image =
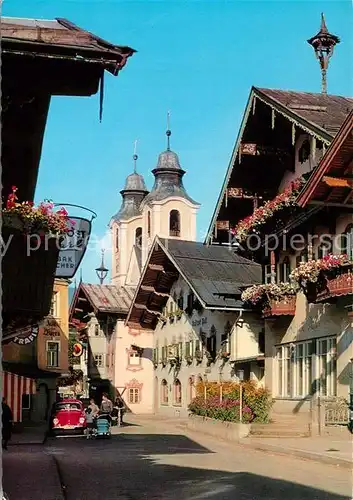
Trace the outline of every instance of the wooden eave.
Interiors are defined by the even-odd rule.
[[[319,140],[322,144],[329,145],[333,137],[328,131],[306,119],[284,105],[277,100],[266,95],[257,88],[252,87],[247,103],[238,134],[223,183],[220,194],[213,213],[205,241],[206,244],[211,243],[218,219],[225,202],[227,189],[231,187],[248,187],[246,186],[231,186],[230,184],[233,173],[237,173],[242,171],[247,172],[248,170],[246,165],[245,155],[240,155],[240,165],[239,162],[239,155],[242,142],[251,143],[253,138],[247,136],[247,128],[249,117],[256,112],[256,102],[259,101],[269,108],[270,112],[276,114],[285,119],[292,130],[298,129],[309,134]],[[231,212],[236,213],[239,220],[246,216],[251,214],[252,209],[248,198],[233,201]],[[278,187],[278,179],[273,181],[273,176],[268,177],[273,183],[273,192],[269,194],[268,199],[272,198]],[[224,220],[225,225],[229,221],[229,218]],[[271,128],[271,123],[267,124]],[[294,145],[292,149],[294,155]],[[288,133],[290,138],[291,132]]]
[[[126,321],[129,326],[136,324],[145,329],[154,329],[163,308],[167,302],[172,285],[177,278],[179,274],[168,258],[160,245],[155,242],[152,246],[153,250],[149,258],[142,277],[138,286]]]
[[[309,204],[319,204],[328,206],[332,206],[352,208],[353,200],[352,184],[353,178],[353,111],[348,116],[317,168],[299,195],[297,201],[299,206],[304,207]]]

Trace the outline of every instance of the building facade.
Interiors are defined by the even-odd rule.
[[[315,299],[305,291],[305,278],[297,291],[264,300],[265,307],[254,307],[263,318],[265,333],[265,384],[275,398],[274,413],[302,415],[309,417],[313,402],[319,399],[329,401],[348,398],[350,363],[353,353],[352,323],[347,308],[351,300],[353,289],[350,279],[352,217],[351,186],[349,179],[353,100],[344,97],[253,88],[227,174],[228,182],[222,190],[209,230],[207,242],[240,247],[239,251],[261,263],[263,268],[263,283],[271,293],[271,286],[295,286],[294,277],[302,272],[305,262],[310,268],[321,265],[322,259],[347,254],[345,283],[338,292],[320,293]],[[316,198],[300,201],[314,181],[319,185]],[[318,279],[330,286],[330,280],[322,271]]]

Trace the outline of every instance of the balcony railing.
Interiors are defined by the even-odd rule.
[[[290,295],[277,299],[270,299],[268,305],[263,308],[263,317],[268,318],[278,316],[294,316],[296,309],[296,295]]]
[[[335,297],[348,295],[353,294],[353,277],[352,268],[350,267],[342,270],[339,275],[334,276],[326,275],[326,281],[324,289],[320,290],[317,294],[316,301],[322,301],[331,298]]]

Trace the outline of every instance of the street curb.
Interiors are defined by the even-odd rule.
[[[308,451],[304,450],[290,449],[279,446],[267,444],[262,445],[260,444],[244,443],[243,441],[239,441],[239,444],[245,447],[259,451],[273,453],[277,455],[285,456],[289,456],[302,459],[309,460],[324,464],[338,466],[343,468],[352,469],[352,461],[336,457],[325,456],[321,455]]]
[[[247,448],[266,453],[272,453],[281,456],[293,457],[301,459],[308,460],[319,463],[336,466],[347,469],[352,469],[352,461],[336,457],[325,456],[304,450],[290,449],[275,445],[255,443],[245,443],[246,438],[245,438],[234,442],[234,443]],[[173,426],[188,433],[193,434],[193,433],[210,437],[209,434],[199,431],[190,430],[185,423],[168,422],[168,419],[157,421],[157,418],[153,423],[153,419],[149,420],[140,419],[146,424],[152,424],[164,423],[169,426]]]

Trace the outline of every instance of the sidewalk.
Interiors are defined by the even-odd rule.
[[[45,442],[48,428],[48,424],[30,424],[24,424],[21,428],[15,429],[9,442],[9,446],[16,445],[31,445],[42,444]]]
[[[343,467],[351,469],[353,460],[353,436],[347,431],[334,436],[293,438],[256,438],[250,437],[239,440],[238,445],[269,453],[285,455]],[[163,416],[153,415],[128,415],[126,421],[136,424],[158,426],[165,425],[170,428],[174,427],[175,429],[186,434],[192,434],[203,435],[199,432],[191,431],[187,428],[187,418],[168,418]],[[233,446],[237,446],[236,442]]]
[[[3,487],[10,500],[26,500],[31,499],[60,500],[64,500],[56,464],[53,457],[45,452],[42,447],[27,447],[11,448],[7,451],[3,452],[2,458],[3,472]]]

